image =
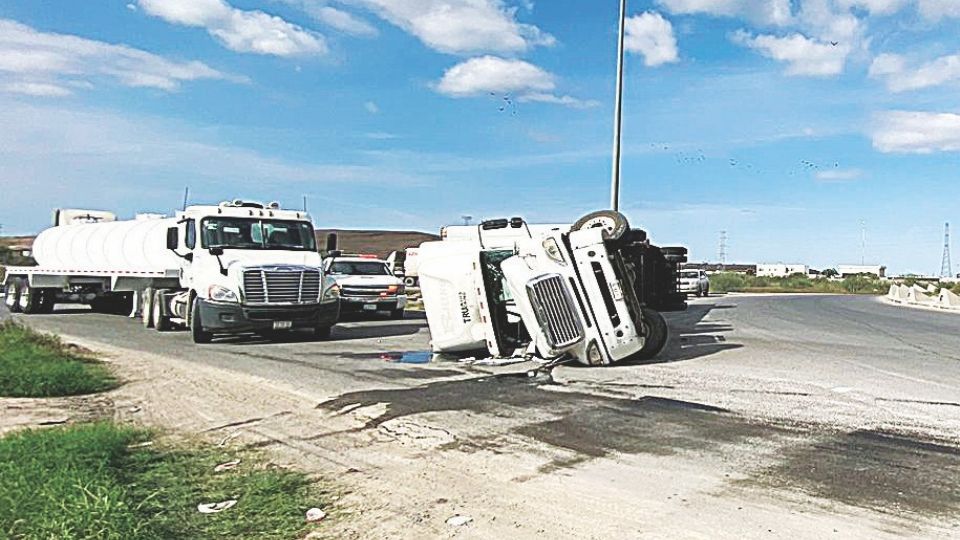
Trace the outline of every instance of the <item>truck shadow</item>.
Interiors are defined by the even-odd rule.
[[[689,305],[687,311],[665,314],[670,332],[670,337],[662,352],[656,357],[650,360],[633,362],[625,364],[648,364],[669,363],[709,356],[727,350],[742,348],[742,344],[729,342],[725,335],[733,330],[733,326],[728,322],[717,322],[704,320],[710,313],[716,310],[736,309],[736,305],[711,303]]]

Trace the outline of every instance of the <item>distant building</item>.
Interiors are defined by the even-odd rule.
[[[886,278],[886,267],[881,265],[838,265],[837,270],[840,278],[859,275],[872,275],[879,278]]]
[[[703,270],[708,273],[714,273],[725,272],[749,275],[756,275],[757,269],[757,265],[743,264],[728,264],[722,265],[718,263],[685,263],[682,268],[691,269]]]
[[[756,275],[759,277],[779,277],[777,278],[787,277],[796,274],[801,274],[805,275],[809,274],[809,266],[801,264],[787,264],[778,263],[774,264],[757,264]]]

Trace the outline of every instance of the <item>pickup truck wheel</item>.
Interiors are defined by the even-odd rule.
[[[602,228],[604,232],[604,239],[611,240],[617,240],[624,236],[630,229],[629,223],[626,217],[622,214],[613,210],[601,210],[593,212],[582,217],[572,226],[572,230],[575,231],[592,228]]]
[[[167,291],[163,289],[159,289],[154,292],[151,308],[154,327],[157,331],[162,332],[170,330],[172,326],[169,316],[163,313],[164,295]]]
[[[332,325],[322,325],[314,328],[314,337],[317,339],[325,340],[330,338],[332,329]]]
[[[668,340],[669,334],[668,327],[665,319],[661,313],[648,308],[642,308],[642,316],[646,333],[646,340],[644,345],[640,351],[634,355],[634,359],[643,361],[650,360],[657,356],[665,346]]]
[[[141,295],[142,299],[141,314],[142,323],[145,328],[152,328],[154,324],[153,312],[154,290],[151,286],[142,291]]]
[[[42,298],[42,289],[29,286],[27,283],[22,282],[19,303],[21,312],[25,314],[35,314],[39,312]]]
[[[15,313],[20,311],[21,278],[10,278],[5,287],[5,304],[11,313]]]
[[[193,342],[197,344],[202,344],[209,343],[212,339],[212,333],[204,330],[202,324],[200,309],[200,301],[195,297],[191,302],[190,318],[189,325]]]

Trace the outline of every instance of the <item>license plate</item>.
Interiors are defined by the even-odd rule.
[[[273,329],[275,330],[288,329],[292,328],[292,321],[273,321]]]
[[[623,300],[623,293],[619,283],[615,282],[610,282],[609,285],[612,295],[615,300]]]
[[[366,304],[362,307],[364,311],[377,311],[378,306],[376,305],[378,304]]]

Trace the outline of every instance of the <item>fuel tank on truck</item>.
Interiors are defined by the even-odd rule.
[[[180,267],[178,257],[166,247],[166,229],[176,225],[177,219],[145,215],[133,220],[62,225],[45,230],[33,242],[33,256],[40,267],[56,270],[110,272],[161,272]]]

